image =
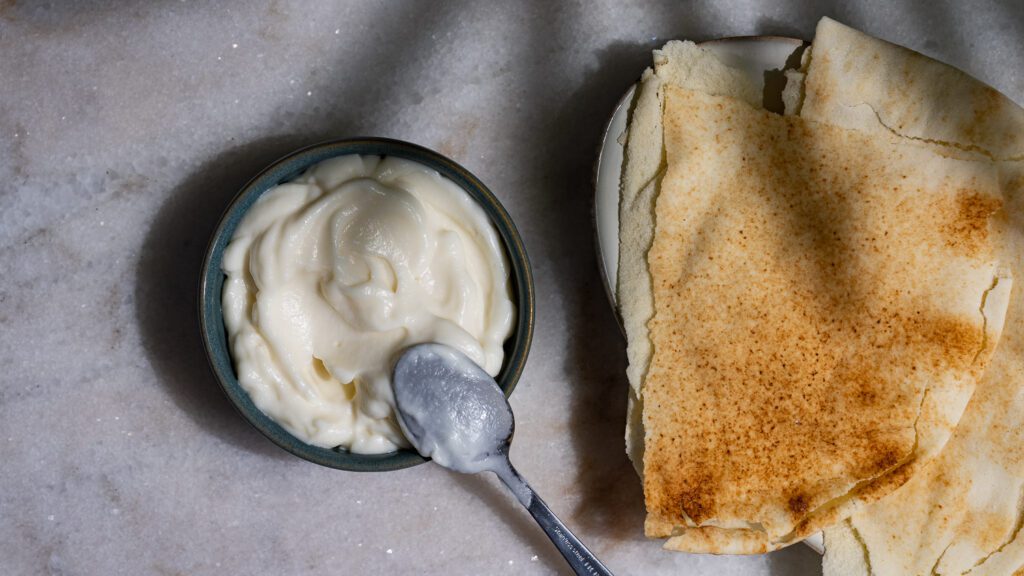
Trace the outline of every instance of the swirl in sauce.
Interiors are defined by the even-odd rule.
[[[246,213],[226,250],[222,264],[226,277],[223,293],[224,318],[239,381],[258,408],[304,442],[323,447],[341,447],[357,453],[385,453],[408,445],[395,419],[390,374],[396,355],[411,344],[436,341],[456,348],[494,376],[503,363],[503,342],[511,333],[514,314],[502,241],[484,211],[464,190],[429,167],[397,158],[350,155],[322,161],[294,180],[268,191]]]

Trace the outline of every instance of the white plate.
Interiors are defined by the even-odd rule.
[[[620,186],[624,149],[620,138],[626,128],[636,86],[630,88],[618,103],[606,128],[595,170],[595,194],[594,213],[599,261],[607,294],[614,308],[618,310],[615,297],[619,251],[618,236],[618,213]],[[760,36],[754,37],[725,38],[700,44],[709,49],[724,63],[748,74],[756,81],[763,84],[766,72],[783,69],[790,58],[804,42],[793,38]],[[818,552],[823,553],[822,535],[818,533],[807,538],[804,543]]]

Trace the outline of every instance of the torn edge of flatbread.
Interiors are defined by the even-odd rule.
[[[662,129],[663,85],[675,85],[712,94],[737,98],[757,108],[762,106],[762,86],[750,80],[744,73],[726,65],[708,50],[688,41],[672,41],[654,52],[654,66],[644,72],[634,97],[625,139],[624,166],[621,183],[619,213],[619,256],[616,295],[627,339],[627,377],[630,384],[627,403],[626,450],[638,474],[642,476],[644,436],[641,423],[643,381],[649,365],[652,352],[646,323],[653,317],[653,299],[647,257],[654,235],[654,211],[660,177],[664,167],[664,151]]]
[[[785,85],[782,92],[782,99],[784,108],[783,115],[798,115],[803,104],[805,95],[804,90],[804,83],[812,52],[812,46],[808,46],[804,51],[801,57],[800,67],[796,69],[788,69],[783,71],[786,81]]]

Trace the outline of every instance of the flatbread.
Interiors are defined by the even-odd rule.
[[[648,258],[656,312],[648,327],[654,353],[643,385],[645,442],[644,477],[648,537],[670,537],[666,548],[699,552],[762,552],[791,544],[895,489],[938,452],[955,427],[998,338],[1010,282],[999,278],[988,219],[1000,206],[998,175],[990,163],[941,157],[925,146],[903,142],[891,135],[871,136],[756,110],[737,100],[666,86],[663,122],[667,167],[656,203],[656,231]]]
[[[891,495],[864,508],[842,523],[825,531],[824,575],[829,576],[892,576],[940,574],[1007,575],[1024,569],[1024,538],[1020,534],[1024,501],[1024,321],[1024,285],[1014,284],[1003,332],[986,372],[953,435],[938,458]],[[1007,195],[1001,257],[1016,274],[1024,274],[1024,193],[1024,164],[1000,166]]]
[[[804,89],[806,73],[812,51],[808,46],[801,55],[801,64],[799,69],[788,69],[784,70],[784,74],[786,81],[781,96],[783,103],[783,113],[786,115],[794,115],[798,114],[803,105],[804,95]]]
[[[986,153],[998,159],[1024,159],[1024,110],[998,91],[957,69],[905,48],[872,37],[828,18],[823,18],[818,25],[809,58],[803,98],[799,113],[802,117],[821,120],[837,126],[880,133],[890,131],[903,136]]]
[[[932,574],[1024,574],[1024,422],[1024,285],[1014,284],[1001,341],[958,427],[938,459],[889,496],[864,508],[842,523],[826,530],[825,576]],[[998,221],[1004,233],[997,237],[1001,259],[1017,278],[1024,274],[1024,162],[1016,161],[1024,150],[1024,112],[1009,99],[962,72],[901,47],[868,36],[825,18],[820,22],[806,73],[805,97],[799,112],[802,117],[871,133],[898,133],[909,139],[931,142],[938,153],[955,157],[980,156],[996,159],[1004,198],[1004,217]]]
[[[1024,332],[1014,326],[1005,330],[992,360],[954,434],[937,459],[890,496],[868,506],[837,527],[825,530],[824,575],[829,576],[852,575],[896,576],[941,574],[1006,575],[1024,567],[1024,538],[1019,538],[1024,469],[1024,388],[1001,385],[1018,379],[1024,368]],[[1007,316],[1019,319],[1024,312],[1023,291],[1015,289]]]
[[[661,174],[664,168],[662,126],[663,86],[676,85],[717,95],[736,97],[760,108],[762,87],[750,81],[746,75],[722,63],[709,51],[690,42],[672,41],[654,52],[654,68],[645,71],[637,90],[626,135],[624,170],[620,197],[619,228],[620,243],[618,273],[617,300],[627,337],[628,377],[630,384],[627,408],[626,449],[638,472],[642,475],[643,434],[640,417],[642,404],[640,391],[649,364],[651,349],[647,334],[647,323],[653,315],[653,303],[647,257],[654,235],[654,206]]]

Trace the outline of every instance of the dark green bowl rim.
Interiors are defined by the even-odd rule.
[[[329,449],[310,445],[295,437],[257,408],[246,391],[238,383],[226,338],[221,305],[221,294],[224,278],[221,267],[224,250],[243,215],[262,194],[276,185],[294,178],[314,164],[330,158],[354,154],[401,157],[424,164],[451,180],[476,199],[490,218],[503,241],[511,270],[511,283],[517,308],[513,333],[505,343],[505,362],[496,379],[507,397],[511,394],[524,369],[534,330],[535,298],[532,273],[525,247],[515,226],[504,207],[483,183],[459,164],[433,151],[415,144],[393,139],[365,137],[331,141],[305,147],[271,164],[247,183],[228,204],[209,243],[201,270],[198,307],[203,344],[212,370],[223,391],[242,416],[263,435],[285,450],[306,460],[332,468],[354,471],[388,471],[410,467],[427,461],[414,451],[406,449],[379,455],[355,454],[339,448]]]

